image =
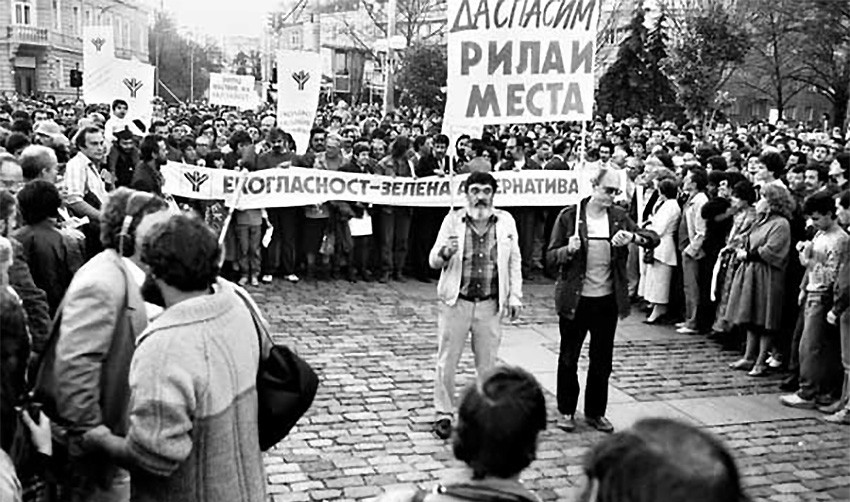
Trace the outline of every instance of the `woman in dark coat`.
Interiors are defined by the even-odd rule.
[[[725,321],[747,329],[747,345],[744,357],[729,366],[734,369],[749,370],[749,376],[763,376],[767,370],[766,361],[773,344],[773,333],[781,327],[785,289],[785,275],[791,243],[789,219],[795,203],[787,189],[774,185],[762,186],[760,198],[756,205],[757,219],[744,247],[737,251],[737,257],[744,262],[736,269],[731,287]]]

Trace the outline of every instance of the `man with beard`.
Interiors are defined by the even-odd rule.
[[[166,141],[162,136],[148,135],[143,139],[140,147],[141,155],[141,159],[134,172],[131,185],[134,189],[151,193],[156,195],[162,197],[163,176],[160,171],[160,167],[168,162],[167,157],[168,153]]]
[[[746,500],[734,458],[719,440],[708,433],[690,425],[664,418],[652,418],[639,421],[629,430],[615,434],[595,446],[585,458],[584,469],[588,481],[579,501],[584,502],[725,502]]]
[[[495,365],[501,338],[501,317],[509,316],[512,321],[518,318],[522,305],[522,286],[521,263],[516,224],[512,216],[505,211],[494,209],[493,200],[497,185],[495,178],[489,173],[475,172],[468,175],[466,187],[467,207],[449,213],[444,219],[429,258],[431,268],[442,270],[437,291],[441,302],[438,318],[438,351],[436,368],[434,401],[437,417],[433,427],[434,434],[443,439],[449,438],[452,430],[452,416],[455,409],[455,373],[467,338],[471,332],[477,373],[480,377]]]
[[[94,500],[129,501],[129,474],[102,454],[89,450],[83,443],[83,434],[99,426],[105,426],[115,434],[125,435],[129,428],[128,407],[130,402],[129,371],[137,339],[147,325],[148,317],[140,289],[140,270],[135,235],[144,219],[167,208],[165,201],[151,194],[120,187],[111,194],[103,209],[100,225],[103,250],[80,269],[71,281],[53,326],[52,342],[45,353],[35,387],[47,415],[55,423],[54,440],[59,449],[58,458],[65,458],[63,477],[58,480],[64,500]]]
[[[128,128],[115,133],[115,140],[110,149],[107,159],[107,168],[115,177],[115,186],[120,187],[124,186],[128,187],[132,184],[135,168],[140,160],[140,152],[136,144],[132,133]]]

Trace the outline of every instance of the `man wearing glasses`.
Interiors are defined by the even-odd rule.
[[[496,188],[496,180],[490,173],[474,172],[468,176],[466,185],[467,207],[449,213],[443,220],[436,242],[429,255],[430,266],[441,271],[438,287],[438,295],[441,301],[438,319],[438,350],[436,370],[434,402],[437,416],[432,430],[439,438],[446,439],[451,435],[453,414],[455,409],[455,374],[467,337],[472,333],[472,345],[478,377],[495,365],[501,338],[501,317],[508,315],[512,321],[518,318],[522,305],[522,276],[516,224],[513,217],[507,212],[493,208],[493,199]]]
[[[605,417],[608,394],[608,381],[612,367],[614,338],[619,317],[624,318],[630,313],[627,267],[628,245],[633,242],[645,248],[658,246],[659,238],[653,231],[639,228],[628,216],[625,210],[615,205],[614,200],[620,192],[620,178],[614,170],[602,168],[592,181],[593,190],[590,197],[585,199],[577,206],[570,206],[561,211],[554,226],[547,254],[547,262],[557,264],[559,269],[555,289],[556,309],[559,317],[560,341],[557,382],[557,400],[559,412],[563,415],[557,426],[570,433],[576,429],[575,413],[580,390],[577,373],[580,351],[589,330],[591,336],[584,411],[588,425],[603,432],[613,432],[613,426]]]

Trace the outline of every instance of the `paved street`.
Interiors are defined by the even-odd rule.
[[[294,346],[320,373],[321,387],[313,407],[293,433],[265,457],[269,491],[273,501],[348,500],[368,498],[399,486],[428,485],[459,466],[447,444],[430,433],[433,371],[436,348],[436,286],[413,282],[388,284],[335,282],[290,284],[276,281],[274,285],[251,289],[272,324],[278,340]],[[776,399],[778,377],[754,379],[725,368],[738,355],[700,337],[679,336],[670,328],[645,327],[639,314],[619,324],[608,416],[619,429],[644,416],[671,416],[699,424],[723,438],[734,450],[751,496],[760,501],[850,500],[849,429],[819,421],[818,413],[783,408]],[[526,285],[526,306],[521,321],[506,327],[500,359],[532,371],[546,389],[551,426],[543,433],[537,459],[522,478],[544,500],[574,500],[584,481],[581,466],[584,451],[604,436],[580,423],[577,433],[567,434],[554,427],[556,413],[554,397],[558,334],[551,283]],[[458,373],[459,388],[475,375],[468,347]],[[586,350],[581,365],[586,369]]]

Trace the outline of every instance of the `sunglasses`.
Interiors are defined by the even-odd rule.
[[[611,195],[614,196],[618,195],[622,192],[619,188],[613,187],[602,187],[604,191],[607,195]]]

